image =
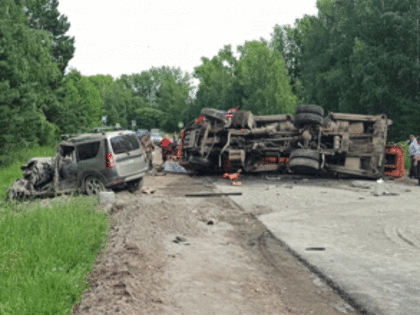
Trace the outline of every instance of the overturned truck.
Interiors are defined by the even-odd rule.
[[[227,116],[224,112],[214,109],[206,108],[202,110],[200,117],[186,126],[183,131],[182,136],[180,155],[181,165],[198,173],[211,172],[229,172],[241,169],[246,172],[258,169],[261,164],[273,164],[279,169],[285,169],[294,173],[318,174],[325,172],[331,172],[335,174],[346,174],[371,178],[378,178],[383,176],[387,163],[387,158],[393,158],[386,152],[387,136],[387,128],[393,123],[384,114],[378,115],[362,115],[338,113],[332,112],[325,116],[323,107],[315,105],[299,105],[296,109],[295,115],[280,115],[260,116],[254,115],[249,111],[235,111]]]

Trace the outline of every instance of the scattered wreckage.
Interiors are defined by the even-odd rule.
[[[215,109],[207,108],[203,109],[200,117],[186,126],[182,132],[180,149],[178,157],[182,166],[197,173],[210,172],[231,172],[241,169],[247,172],[257,170],[261,165],[268,164],[276,165],[277,169],[284,169],[294,173],[318,174],[324,172],[331,172],[335,174],[346,174],[371,178],[378,178],[390,173],[399,176],[404,175],[404,154],[401,147],[387,145],[387,131],[392,122],[384,115],[364,115],[337,113],[331,112],[326,116],[322,107],[315,105],[301,105],[296,108],[295,115],[282,115],[260,116],[254,115],[249,111],[233,109],[226,113]]]
[[[96,195],[108,188],[125,186],[131,193],[141,188],[144,176],[149,168],[145,160],[145,155],[139,141],[134,132],[123,130],[119,131],[102,132],[70,136],[58,145],[56,157],[39,157],[31,159],[26,165],[22,166],[23,178],[16,180],[13,186],[7,191],[7,200],[22,200],[45,196],[52,196],[80,191],[92,195]]]

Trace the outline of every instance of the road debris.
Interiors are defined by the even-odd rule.
[[[166,172],[175,173],[187,173],[186,169],[183,167],[177,162],[165,162],[162,166],[164,171]]]
[[[224,173],[222,177],[226,179],[232,180],[237,179],[239,178],[239,174],[237,173],[230,174],[228,173]]]
[[[240,181],[236,182],[232,182],[232,185],[235,186],[241,186],[242,184],[242,182],[238,182]]]
[[[147,194],[152,194],[156,192],[156,190],[151,188],[144,188],[143,190],[142,188],[142,193]]]
[[[357,181],[353,181],[350,183],[350,187],[352,187],[364,189],[371,189],[371,186],[366,184],[367,183]]]
[[[113,204],[115,201],[115,193],[112,191],[104,191],[99,193],[99,204]]]
[[[173,242],[178,244],[180,243],[184,243],[184,245],[190,245],[190,243],[187,243],[187,239],[185,237],[177,236],[176,237],[173,241]]]
[[[233,192],[229,193],[210,193],[192,194],[185,194],[185,197],[209,197],[226,196],[235,196],[242,195],[242,192]]]

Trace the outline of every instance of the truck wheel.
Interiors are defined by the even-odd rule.
[[[308,104],[306,105],[298,105],[296,108],[295,113],[298,114],[305,113],[309,113],[316,114],[320,116],[324,116],[324,110],[321,106]]]
[[[131,181],[127,183],[127,188],[130,193],[133,193],[139,190],[143,185],[143,176],[142,178]]]
[[[100,192],[105,191],[105,187],[101,180],[93,176],[90,176],[86,178],[85,183],[85,189],[86,193],[90,196],[97,195],[99,195]]]
[[[319,170],[320,165],[319,161],[316,161],[312,159],[304,158],[299,158],[294,158],[289,161],[288,166],[293,173],[314,174],[318,172]]]
[[[203,108],[201,112],[201,115],[219,121],[224,122],[225,120],[225,115],[220,111],[215,109],[209,108]]]
[[[306,125],[322,125],[323,123],[323,117],[317,114],[309,113],[300,113],[295,115],[294,120],[294,124],[296,128],[301,128]]]
[[[320,157],[320,154],[317,152],[312,150],[306,149],[297,149],[293,151],[292,151],[290,155],[290,159],[301,158],[309,159],[317,161],[319,161]]]

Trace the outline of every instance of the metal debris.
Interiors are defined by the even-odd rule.
[[[210,193],[192,194],[185,194],[185,197],[209,197],[222,196],[237,195],[235,196],[242,195],[242,192],[232,192],[230,193]]]
[[[187,173],[186,169],[180,165],[178,164],[180,163],[174,163],[166,162],[162,165],[165,172],[176,173]]]
[[[152,194],[156,192],[156,190],[151,188],[143,188],[142,191],[144,194]]]

